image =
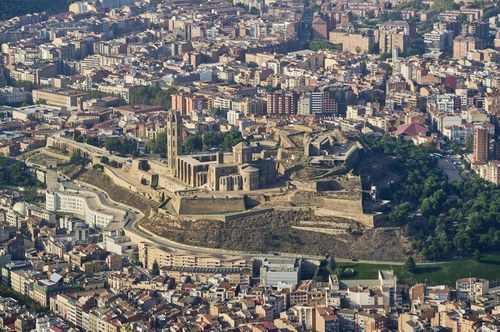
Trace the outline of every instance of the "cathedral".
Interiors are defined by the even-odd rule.
[[[179,112],[171,111],[167,118],[167,147],[168,165],[171,175],[193,188],[203,187],[215,191],[251,191],[267,187],[276,181],[278,175],[276,161],[270,158],[254,158],[251,147],[243,142],[233,147],[232,153],[224,153],[220,151],[213,153],[206,153],[187,155],[182,155],[182,119]]]

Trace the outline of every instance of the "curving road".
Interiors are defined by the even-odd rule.
[[[186,252],[201,255],[206,255],[239,256],[251,258],[268,258],[275,257],[290,258],[304,258],[312,260],[319,260],[324,258],[324,256],[296,254],[290,253],[281,253],[265,254],[254,252],[243,252],[193,246],[180,243],[170,240],[143,229],[139,228],[137,224],[144,216],[143,212],[116,201],[112,200],[106,192],[95,186],[75,180],[76,184],[71,184],[67,181],[66,186],[71,185],[74,189],[81,188],[91,190],[97,193],[102,201],[106,204],[115,207],[120,206],[127,211],[126,218],[124,222],[123,228],[132,233],[142,238],[146,241],[162,246],[164,248],[173,252]],[[347,263],[351,262],[369,264],[399,265],[403,265],[405,262],[395,261],[354,260],[350,259],[335,258],[337,262]],[[417,263],[417,265],[429,265],[446,263],[450,261],[440,261],[438,262],[431,262]]]

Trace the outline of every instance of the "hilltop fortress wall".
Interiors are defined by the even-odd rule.
[[[182,196],[174,195],[172,202],[174,208],[178,215],[198,215],[203,214],[207,215],[212,214],[223,214],[233,212],[241,212],[246,210],[244,196],[239,195],[229,196]]]

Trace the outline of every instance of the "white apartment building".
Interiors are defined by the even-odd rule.
[[[125,216],[126,212],[103,204],[95,193],[84,191],[71,191],[62,187],[61,189],[53,191],[46,191],[46,209],[49,211],[58,211],[68,213],[73,213],[81,217],[89,226],[104,229],[112,222],[122,220]]]
[[[439,112],[446,113],[453,113],[454,111],[455,102],[454,95],[452,94],[441,94],[436,96],[436,102],[435,104]]]
[[[114,231],[104,232],[103,236],[103,240],[106,250],[121,256],[127,256],[130,261],[138,260],[137,251],[138,253],[138,248],[137,244],[131,241],[130,237],[126,236],[123,230],[121,229]]]
[[[239,119],[242,118],[242,113],[241,113],[237,111],[231,110],[227,112],[227,116],[228,122],[230,125],[237,125]]]
[[[458,279],[456,282],[457,298],[464,300],[468,299],[471,300],[477,300],[477,298],[484,295],[488,293],[489,289],[489,281],[485,279],[481,279],[472,277],[468,278]]]
[[[466,129],[461,126],[447,126],[443,128],[442,133],[445,136],[454,141],[463,141],[466,137],[467,132]]]
[[[323,98],[324,100],[323,92],[312,92],[306,93],[300,98],[298,105],[298,114],[305,115],[310,115],[316,113],[323,113]]]
[[[66,320],[77,326],[78,326],[77,315],[78,308],[77,307],[77,298],[70,297],[64,294],[57,294],[56,297],[50,299],[50,306],[51,310]]]
[[[424,34],[424,40],[425,46],[427,51],[432,51],[436,52],[443,51],[446,47],[450,45],[450,41],[453,37],[453,33],[443,29],[436,29],[428,33]]]

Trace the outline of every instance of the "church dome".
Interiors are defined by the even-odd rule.
[[[13,210],[17,212],[24,217],[26,216],[27,212],[27,208],[25,202],[18,202],[14,204],[13,209]]]

